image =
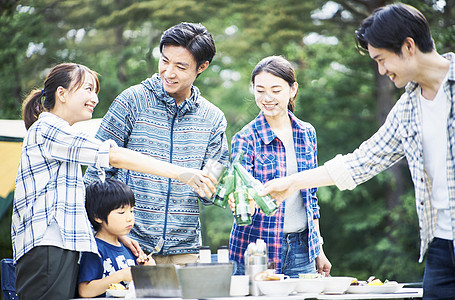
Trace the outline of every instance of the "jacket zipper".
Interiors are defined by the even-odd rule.
[[[167,225],[169,206],[170,197],[171,185],[171,180],[169,177],[168,182],[168,189],[166,203],[165,212],[165,216],[163,232],[162,236],[163,240],[165,240]],[[170,154],[169,163],[173,163],[173,134],[174,124],[179,112],[179,108],[177,106],[177,111],[173,117],[171,125],[170,144]],[[161,251],[159,252],[162,252],[162,248]]]

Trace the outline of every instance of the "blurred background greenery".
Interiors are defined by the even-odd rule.
[[[157,71],[158,45],[163,30],[182,21],[203,23],[214,36],[218,52],[209,68],[195,81],[203,95],[224,111],[229,124],[227,131],[228,140],[259,112],[250,89],[250,73],[260,58],[271,55],[283,55],[295,65],[300,86],[295,115],[315,126],[318,136],[318,156],[320,165],[337,154],[350,152],[376,131],[403,90],[396,89],[387,78],[378,75],[374,62],[366,55],[361,56],[355,47],[354,32],[362,20],[377,7],[392,3],[384,0],[345,0],[333,1],[311,0],[176,0],[172,1],[90,0],[37,0],[25,1],[3,0],[0,5],[0,119],[21,119],[21,101],[32,88],[42,88],[42,83],[50,67],[64,61],[85,64],[99,73],[101,82],[100,101],[93,118],[103,117],[112,101],[122,90],[141,81]],[[341,192],[333,187],[320,188],[318,193],[321,209],[321,229],[325,242],[324,249],[333,266],[332,275],[350,275],[365,281],[370,275],[405,282],[421,281],[424,265],[418,263],[419,251],[419,235],[413,188],[406,162],[402,161],[392,168],[353,190]],[[455,49],[455,9],[453,0],[411,0],[403,2],[416,6],[428,17],[439,54]],[[213,253],[219,245],[227,245],[233,218],[230,211],[215,207],[201,207],[201,218],[204,244],[211,246]],[[10,235],[11,209],[0,219],[0,257],[12,257]]]

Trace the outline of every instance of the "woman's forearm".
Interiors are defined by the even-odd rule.
[[[152,158],[140,153],[129,149],[118,147],[112,147],[110,151],[109,158],[109,162],[111,166],[118,168],[127,169],[139,172],[152,174],[156,175],[170,178],[177,179],[181,171],[182,167],[169,163],[165,162]]]

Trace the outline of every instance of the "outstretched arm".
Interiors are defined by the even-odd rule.
[[[193,169],[179,166],[152,158],[138,152],[128,149],[120,147],[111,147],[109,154],[109,163],[112,167],[127,169],[139,172],[147,173],[170,178],[178,180],[193,187],[200,196],[211,195],[215,190],[215,185],[217,181],[213,176],[200,170]]]
[[[270,194],[271,196],[279,202],[283,201],[293,193],[298,190],[317,187],[333,185],[335,184],[328,172],[325,166],[321,166],[316,168],[307,170],[285,177],[274,179],[269,181],[264,184],[264,189],[261,194],[262,195]]]

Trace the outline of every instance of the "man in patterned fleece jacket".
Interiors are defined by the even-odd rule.
[[[200,95],[199,89],[193,85],[194,81],[208,66],[216,52],[213,37],[202,24],[180,23],[165,31],[162,36],[160,46],[159,72],[142,82],[123,91],[113,102],[103,119],[96,137],[102,140],[112,139],[120,146],[125,147],[167,162],[191,168],[201,169],[210,157],[227,166],[229,153],[225,133],[227,123],[223,112]],[[145,252],[152,252],[156,263],[171,263],[182,264],[196,262],[201,242],[199,216],[199,200],[205,201],[191,187],[172,179],[114,168],[107,172],[107,177],[115,177],[130,186],[136,196],[135,224],[129,236],[138,242]],[[97,177],[96,168],[89,168],[84,177],[87,184]]]

